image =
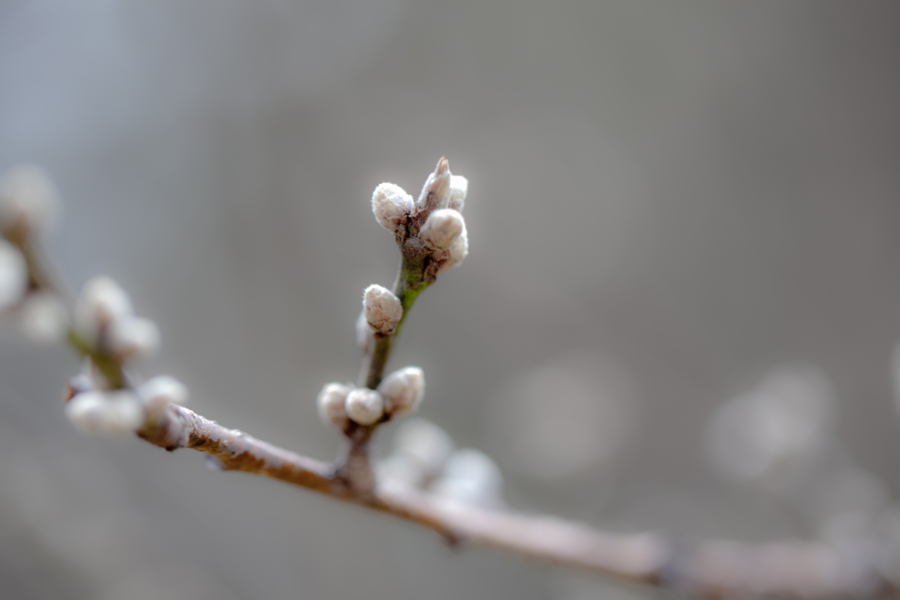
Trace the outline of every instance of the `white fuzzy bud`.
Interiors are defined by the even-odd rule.
[[[399,186],[386,182],[376,187],[372,197],[372,209],[377,221],[384,227],[396,235],[402,235],[405,230],[405,223],[414,206],[413,198]]]
[[[422,468],[428,477],[434,477],[442,471],[446,462],[453,452],[455,447],[452,439],[444,430],[427,420],[420,418],[414,418],[403,423],[398,429],[395,437],[394,452],[398,455],[406,456],[416,461]]]
[[[406,367],[388,375],[378,387],[378,391],[385,400],[385,411],[393,417],[398,417],[416,412],[424,396],[425,388],[424,371],[418,367]]]
[[[95,276],[86,283],[76,302],[75,313],[76,325],[79,331],[93,339],[101,329],[108,326],[117,320],[131,315],[133,311],[132,303],[128,294],[113,280],[106,276]]]
[[[123,361],[147,358],[156,354],[160,345],[160,334],[158,326],[152,320],[140,317],[127,316],[112,322],[107,331],[105,341],[109,350],[118,360]]]
[[[57,295],[46,292],[37,292],[29,295],[19,308],[19,321],[22,332],[27,338],[36,343],[52,343],[64,339],[70,320],[68,309],[63,301]]]
[[[438,250],[450,249],[465,229],[464,219],[459,212],[451,209],[441,209],[433,212],[429,215],[419,234],[419,238],[427,244],[430,248]]]
[[[355,422],[361,425],[371,425],[379,421],[382,417],[384,413],[384,403],[382,397],[378,392],[364,388],[358,388],[351,391],[347,394],[345,405],[347,415]]]
[[[26,262],[20,251],[7,241],[0,239],[0,310],[18,303],[26,291],[28,283],[28,274]]]
[[[447,270],[460,264],[465,259],[468,254],[468,236],[465,227],[462,232],[447,252],[446,258],[441,262],[438,270],[438,274],[442,273]]]
[[[370,328],[376,332],[387,335],[393,333],[403,314],[403,309],[399,299],[389,290],[379,285],[372,285],[365,289],[363,302],[366,320]]]
[[[182,382],[171,376],[164,375],[152,378],[142,384],[138,389],[138,394],[150,414],[158,414],[170,404],[183,404],[188,400],[189,394],[188,388]]]
[[[329,383],[324,386],[317,398],[317,407],[320,418],[326,424],[332,424],[342,429],[345,427],[348,421],[347,411],[345,405],[347,396],[350,391],[350,387],[337,383]]]
[[[449,204],[450,200],[450,184],[451,174],[449,168],[449,163],[444,156],[439,161],[434,172],[429,175],[424,185],[417,202],[417,206],[421,212],[423,210],[428,211],[446,208]]]
[[[143,425],[145,416],[144,410],[135,394],[129,391],[119,390],[110,392],[103,392],[95,391],[78,394],[66,404],[65,412],[67,416],[78,429],[84,433],[95,434],[121,434],[133,432]]]
[[[448,461],[441,477],[432,486],[433,492],[442,499],[457,503],[487,507],[495,507],[502,503],[502,475],[500,469],[490,457],[480,451],[472,449],[463,449],[454,453]]]
[[[448,208],[461,212],[462,212],[467,194],[468,181],[465,177],[457,175],[452,175],[450,182],[450,200]]]
[[[22,239],[45,229],[52,225],[59,211],[59,201],[55,186],[43,170],[33,165],[21,165],[10,170],[0,184],[0,227],[6,235]]]

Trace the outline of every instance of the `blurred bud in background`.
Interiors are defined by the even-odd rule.
[[[564,355],[524,373],[514,374],[490,399],[484,428],[491,452],[501,464],[530,479],[545,483],[570,482],[580,477],[594,478],[602,467],[609,466],[635,431],[638,409],[638,399],[632,377],[626,369],[603,355],[590,352],[579,352]]]
[[[721,405],[713,415],[706,432],[706,456],[715,472],[725,478],[738,482],[759,484],[772,489],[781,488],[820,453],[824,451],[833,434],[837,410],[837,401],[834,389],[824,372],[812,365],[798,364],[780,367],[770,372],[753,391],[734,398]]]

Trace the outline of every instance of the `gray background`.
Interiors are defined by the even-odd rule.
[[[900,432],[891,399],[890,354],[900,335],[900,4],[893,2],[413,2],[405,0],[201,1],[1,0],[0,5],[0,170],[24,160],[41,163],[54,175],[66,199],[66,218],[47,243],[72,291],[93,273],[109,273],[133,293],[138,311],[159,321],[164,351],[144,372],[172,374],[189,384],[195,411],[313,457],[331,457],[337,437],[316,418],[313,399],[324,382],[354,380],[358,364],[353,328],[363,287],[393,280],[397,256],[391,237],[374,222],[367,202],[374,186],[387,179],[415,194],[441,154],[471,182],[466,210],[471,256],[418,300],[392,364],[423,366],[429,387],[422,415],[446,428],[459,443],[491,452],[504,470],[510,503],[620,529],[657,528],[688,537],[780,538],[807,533],[775,501],[712,477],[704,456],[703,433],[713,409],[786,361],[810,361],[829,374],[841,401],[838,437],[857,463],[896,489]],[[426,531],[270,481],[208,471],[196,452],[169,454],[136,441],[89,438],[75,433],[61,411],[60,390],[78,364],[65,350],[30,348],[7,319],[0,330],[0,592],[3,598],[553,598],[628,597],[647,593],[484,551],[455,553]],[[534,368],[577,363],[599,393],[624,399],[603,423],[620,418],[629,435],[614,451],[572,441],[564,418],[535,447],[562,459],[598,452],[573,471],[523,460],[505,440],[521,382]],[[566,405],[565,394],[528,400],[520,402]]]

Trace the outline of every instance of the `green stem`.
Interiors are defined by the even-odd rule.
[[[418,295],[432,283],[425,280],[425,255],[409,256],[404,252],[393,291],[399,299],[403,308],[403,314],[394,332],[388,335],[376,335],[373,347],[367,361],[364,361],[362,382],[364,386],[370,389],[375,389],[381,381],[395,341],[410,310]]]

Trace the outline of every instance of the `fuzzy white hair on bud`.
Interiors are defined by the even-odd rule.
[[[77,395],[66,404],[65,411],[67,416],[77,429],[84,433],[91,434],[124,434],[134,432],[143,425],[145,417],[144,409],[134,392],[123,390],[105,392],[95,391],[85,392]]]
[[[26,261],[19,250],[7,241],[0,239],[0,310],[7,308],[19,302],[26,291],[28,283],[28,273]]]
[[[449,168],[449,161],[443,156],[438,162],[434,172],[429,175],[424,185],[416,204],[419,211],[429,211],[446,208],[449,204],[450,200],[450,186],[451,174]]]
[[[374,424],[380,420],[384,414],[384,401],[380,394],[376,391],[364,388],[358,388],[351,391],[347,394],[345,405],[346,411],[350,419],[359,424],[365,426]]]
[[[465,177],[458,175],[452,175],[450,181],[450,199],[448,208],[461,212],[463,210],[467,193],[468,182]]]
[[[469,248],[467,231],[464,226],[463,231],[446,253],[446,258],[441,262],[437,272],[440,274],[451,268],[460,265],[468,254]]]
[[[421,418],[414,418],[402,423],[398,428],[394,442],[394,454],[411,458],[420,465],[427,477],[433,477],[439,474],[454,450],[455,445],[451,437],[441,428],[429,421]]]
[[[147,318],[131,316],[127,316],[113,321],[106,332],[105,341],[110,352],[120,361],[126,361],[144,359],[154,356],[158,351],[160,344],[160,331],[155,322]]]
[[[54,294],[46,292],[36,292],[28,295],[19,308],[18,316],[21,330],[25,337],[36,343],[51,343],[63,340],[70,322],[70,317],[68,309],[63,301]]]
[[[428,216],[419,234],[419,238],[432,249],[443,250],[450,249],[465,229],[464,219],[459,212],[451,209],[441,209],[433,212]]]
[[[142,384],[138,389],[138,395],[150,414],[158,414],[170,404],[176,404],[181,405],[187,402],[189,395],[188,388],[181,381],[171,376],[164,375],[151,378]]]
[[[33,165],[20,165],[8,171],[0,184],[0,229],[9,236],[22,239],[44,230],[53,225],[59,212],[60,204],[55,187],[47,174],[41,169]]]
[[[317,400],[317,405],[318,413],[322,421],[326,424],[332,424],[342,429],[347,425],[348,419],[347,411],[345,406],[347,397],[351,389],[347,386],[339,383],[330,383],[325,385],[318,395]]]
[[[399,186],[385,182],[375,188],[372,198],[372,209],[377,221],[384,227],[396,235],[403,235],[407,218],[412,211],[415,205],[412,197]]]
[[[398,417],[415,413],[422,401],[425,391],[425,383],[423,370],[418,367],[410,366],[393,372],[386,377],[378,387],[378,391],[385,400],[385,411],[393,417]]]
[[[432,486],[433,493],[443,500],[455,503],[493,508],[502,504],[502,475],[500,469],[490,457],[480,451],[472,449],[461,449],[454,453],[447,462],[443,474]]]
[[[400,300],[389,290],[379,285],[371,285],[365,289],[363,301],[366,321],[371,329],[378,333],[386,335],[393,333],[403,315],[403,310]]]
[[[115,321],[131,315],[133,311],[131,299],[121,286],[108,276],[95,276],[86,283],[76,302],[75,311],[75,321],[77,329],[83,334],[95,340],[100,330],[110,325]]]

